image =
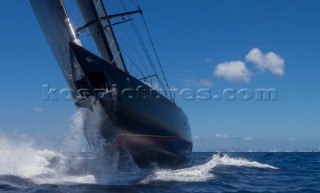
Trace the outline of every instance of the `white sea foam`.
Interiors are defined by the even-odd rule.
[[[226,166],[249,167],[259,168],[272,169],[279,169],[275,167],[267,164],[263,164],[255,161],[250,161],[246,159],[242,158],[232,158],[226,154],[222,156],[215,154],[210,161],[204,164],[187,168],[175,170],[162,170],[160,169],[155,171],[140,182],[142,184],[147,184],[156,181],[163,181],[170,182],[168,181],[183,182],[205,182],[210,180],[214,178],[214,169],[218,166]]]
[[[24,135],[15,134],[7,136],[9,135],[0,134],[0,176],[15,176],[26,179],[38,184],[49,183],[49,184],[72,183],[96,183],[93,175],[91,174],[69,175],[70,169],[74,165],[76,164],[76,160],[71,161],[69,156],[51,149],[40,149],[35,147],[32,139],[29,138]],[[64,150],[67,151],[77,150],[81,147],[86,143],[83,136],[82,125],[82,111],[76,111],[72,117],[71,125],[65,141],[65,146]]]
[[[84,120],[87,114],[86,109],[78,109],[71,117],[71,121],[70,126],[68,131],[66,131],[63,143],[64,144],[63,151],[68,152],[75,152],[86,151],[90,150],[88,148],[89,146],[85,138],[83,129],[84,125]]]
[[[98,157],[94,155],[78,156],[74,154],[63,154],[50,149],[39,150],[32,146],[32,141],[28,140],[23,141],[20,138],[18,143],[14,140],[10,139],[6,136],[0,135],[0,176],[5,175],[9,175],[16,176],[27,179],[37,184],[103,184],[110,185],[114,184],[118,185],[135,183],[146,184],[159,181],[172,182],[205,182],[214,178],[214,169],[218,166],[252,167],[256,168],[273,169],[278,169],[270,165],[248,160],[243,158],[233,158],[227,155],[220,156],[219,154],[215,154],[209,161],[203,164],[182,169],[172,170],[157,169],[152,171],[146,170],[143,171],[135,169],[128,172],[117,171],[117,156],[112,159],[108,157]]]
[[[220,156],[219,154],[215,154],[209,161],[204,164],[182,169],[172,170],[157,169],[153,170],[140,170],[135,167],[129,169],[118,171],[118,165],[119,155],[109,156],[98,152],[88,152],[81,154],[82,149],[87,143],[83,133],[83,127],[87,124],[95,122],[95,117],[91,115],[92,119],[88,119],[86,112],[78,111],[72,117],[72,122],[70,128],[64,143],[66,147],[64,150],[72,153],[62,153],[52,149],[40,149],[34,146],[33,140],[23,135],[19,136],[16,134],[11,137],[0,134],[0,176],[14,176],[22,178],[37,184],[101,184],[110,185],[114,184],[118,185],[139,183],[146,184],[158,181],[163,181],[168,182],[172,181],[183,182],[205,182],[214,178],[214,169],[218,166],[255,167],[255,168],[278,169],[270,165],[248,160],[243,158],[233,158],[227,155]],[[84,120],[88,121],[86,124]]]
[[[34,147],[33,140],[23,135],[15,134],[11,136],[0,134],[0,175],[9,175],[27,179],[35,183],[54,183],[52,184],[61,183],[95,183],[93,175],[81,175],[73,176],[68,174],[70,163],[69,157],[55,150],[41,149]],[[85,145],[86,143],[83,136],[82,125],[83,113],[79,110],[72,115],[72,119],[70,129],[66,134],[64,151],[77,151]]]
[[[51,163],[48,161],[55,156],[59,157],[59,156],[63,157],[62,155],[49,150],[44,150],[40,151],[33,148],[31,141],[22,141],[17,143],[6,137],[2,135],[0,138],[0,175],[15,175],[27,178],[45,173],[49,174],[50,173],[55,172],[47,166]]]
[[[231,166],[246,167],[262,168],[267,169],[274,169],[274,170],[278,169],[278,168],[271,165],[265,164],[260,163],[255,161],[250,161],[246,159],[242,158],[232,158],[225,154],[224,156],[220,157],[218,155],[214,155],[213,158],[219,165]]]
[[[96,118],[93,114],[89,120],[85,111],[78,110],[72,115],[70,129],[66,132],[66,136],[64,142],[65,147],[61,150],[68,153],[62,153],[53,149],[41,149],[35,146],[32,139],[23,135],[16,134],[12,135],[8,135],[0,134],[0,176],[15,176],[37,184],[123,184],[127,184],[127,180],[135,180],[126,178],[127,174],[128,173],[117,171],[118,166],[119,155],[108,156],[100,151],[91,151],[89,153],[87,148],[83,148],[88,146],[83,133],[83,128],[86,124],[96,122]],[[136,173],[134,169],[128,172]],[[88,152],[83,152],[84,149]]]

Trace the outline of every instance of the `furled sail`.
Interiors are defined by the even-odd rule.
[[[89,30],[96,45],[100,53],[102,58],[107,61],[113,63],[120,69],[124,71],[127,71],[117,43],[113,32],[111,26],[109,19],[100,19],[107,16],[105,8],[101,0],[77,0],[77,3],[84,19],[84,20],[88,25]]]
[[[73,88],[73,70],[72,58],[69,51],[69,42],[73,41],[74,42],[80,45],[80,40],[76,36],[69,19],[64,6],[63,0],[30,0],[31,5],[37,18],[40,25],[45,35],[51,49],[59,65],[70,88]]]

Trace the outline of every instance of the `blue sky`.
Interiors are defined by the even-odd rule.
[[[320,147],[320,91],[318,83],[320,82],[320,2],[315,0],[306,1],[290,0],[251,1],[245,0],[233,0],[219,1],[164,0],[160,1],[141,1],[142,7],[171,87],[196,89],[209,88],[215,94],[222,95],[223,90],[228,88],[239,89],[246,88],[253,91],[260,88],[275,88],[278,93],[278,101],[240,101],[215,100],[203,101],[187,101],[181,96],[177,96],[177,101],[182,107],[189,118],[195,140],[195,150],[229,149],[233,146],[242,150],[251,149],[266,150],[275,149],[316,149]],[[0,17],[2,26],[0,33],[1,69],[0,132],[9,133],[16,131],[28,134],[37,138],[63,135],[70,125],[70,117],[75,110],[72,102],[46,102],[42,100],[42,85],[47,84],[56,88],[65,88],[66,84],[36,20],[28,1],[4,1],[1,6]],[[251,57],[247,54],[256,47],[262,52]]]

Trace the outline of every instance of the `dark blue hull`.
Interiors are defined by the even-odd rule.
[[[188,159],[192,151],[192,144],[191,131],[188,120],[184,112],[172,102],[139,80],[89,52],[74,43],[70,43],[70,47],[74,58],[75,68],[80,67],[85,77],[76,81],[75,84],[78,90],[86,90],[80,95],[94,96],[101,105],[111,123],[113,128],[116,128],[112,132],[107,128],[101,131],[102,136],[113,144],[111,148],[111,152],[115,152],[125,148],[139,167],[149,167],[155,165],[161,167],[172,167],[178,165]],[[85,100],[76,101],[76,105],[81,106],[85,106]]]

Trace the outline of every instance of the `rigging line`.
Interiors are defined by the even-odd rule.
[[[133,1],[135,0],[130,0],[131,4],[135,7],[138,5]]]
[[[135,51],[136,56],[142,65],[143,69],[144,67],[145,72],[149,73],[150,75],[150,73],[144,61],[140,56],[136,48],[133,43],[132,38],[131,40],[130,36],[127,35],[129,33],[127,28],[124,29],[126,30],[122,31],[126,33],[126,35],[127,36],[125,36],[128,41],[130,44],[128,44],[128,47]],[[145,78],[146,76],[142,73]],[[147,82],[150,82],[148,79]],[[136,66],[137,67],[138,69],[138,66]],[[131,44],[131,46],[129,45]],[[134,64],[136,65],[136,63]]]
[[[146,77],[145,76],[143,72],[138,66],[130,57],[125,50],[120,47],[120,48],[128,58],[131,62],[133,65],[134,63],[134,65],[139,72],[141,73],[142,77]]]
[[[164,73],[163,68],[158,55],[157,51],[156,51],[154,43],[151,37],[151,34],[148,27],[144,17],[142,13],[141,15],[146,28],[147,32],[153,48],[153,52],[154,51],[159,65],[164,79],[167,87],[168,89],[170,88],[168,82]],[[171,100],[173,100],[171,92],[169,92]]]
[[[121,47],[120,48],[128,58],[131,62],[141,74],[144,78],[145,76],[143,72],[135,62],[126,51],[126,50]]]
[[[126,66],[121,53],[119,47],[116,37],[114,33],[113,28],[110,24],[110,20],[107,20],[107,24],[110,26],[108,28],[110,32],[109,35],[112,41],[113,40],[112,44],[115,44],[109,46],[114,46],[112,47],[114,48],[110,47],[111,53],[112,55],[112,49],[116,51],[118,50],[119,51],[118,55],[119,54],[118,62],[116,62],[116,59],[118,58],[113,58],[117,66],[118,65],[120,64],[125,72],[127,72]],[[107,17],[107,12],[102,0],[100,1],[99,1],[103,10],[104,13]],[[97,22],[101,24],[99,25],[102,25],[102,22],[100,18]],[[109,40],[107,38],[107,43],[109,42],[109,44],[110,44]],[[102,34],[104,28],[102,26]],[[108,31],[107,28],[106,30]]]
[[[141,36],[141,35],[137,29],[133,24],[134,23],[130,21],[130,23],[134,32],[135,32],[135,36],[136,35],[143,50],[149,61],[153,66],[153,69],[155,72],[156,74],[157,72],[157,71],[154,65],[153,64],[153,62],[147,50],[145,44],[144,46],[143,40]],[[123,0],[120,0],[121,5],[124,11],[127,11],[122,1]],[[129,20],[132,17],[128,16],[127,16]]]
[[[134,60],[132,57],[131,59],[131,57],[128,53],[125,48],[119,45],[119,47],[124,53],[131,62],[133,65],[134,63],[134,65],[138,71],[139,71],[143,78],[144,76],[145,78],[144,72],[143,74],[143,70],[141,70]]]
[[[134,28],[136,27],[133,27],[136,34],[143,49],[152,67],[154,71],[157,76],[156,76],[158,80],[158,81],[162,88],[165,88],[164,85],[161,80],[159,76],[159,74],[151,58],[151,57],[148,52],[146,47],[143,42],[141,35],[137,30],[137,29]],[[167,96],[168,96],[167,90],[165,89],[164,89],[166,97]]]
[[[125,47],[123,47],[118,44],[119,48],[125,53],[128,58],[134,65],[141,74],[144,78],[145,76],[143,72],[134,61],[127,52],[124,48]],[[105,30],[108,35],[110,35],[110,32],[106,30]]]
[[[130,57],[130,56],[127,52],[125,48],[119,45],[119,47],[124,53],[131,62],[133,65],[134,63],[134,65],[138,71],[139,71],[143,78],[144,76],[145,78],[144,72],[143,74],[143,70],[141,70],[134,60],[134,59]]]
[[[89,44],[90,48],[91,51],[98,56],[102,56],[101,55],[98,50],[96,46],[95,47],[91,34],[88,32],[86,32],[85,36],[86,36],[88,44]],[[90,35],[91,37],[89,37]]]
[[[148,34],[150,40],[153,48],[153,50],[155,54],[159,65],[164,79],[167,87],[169,90],[170,88],[166,77],[161,63],[157,52],[155,48],[155,46],[151,36],[151,33],[149,29],[143,14],[141,13],[143,12],[140,13],[144,24]],[[139,9],[141,9],[140,5],[138,1],[139,0],[136,0],[137,5]],[[171,92],[169,92],[171,100],[173,101],[172,95]]]
[[[142,77],[146,77],[145,76],[143,72],[135,62],[130,56],[127,52],[126,49],[118,44],[119,48],[119,53],[121,49],[122,52],[123,50],[123,52],[131,62],[133,65],[134,63],[134,65],[141,75]],[[111,36],[111,32],[107,30],[103,30],[105,31],[107,35]]]
[[[124,38],[125,36],[128,41],[125,42],[128,42],[128,47],[132,49],[137,57],[141,63],[143,67],[146,71],[148,71],[146,66],[147,66],[144,61],[143,61],[136,48],[134,45],[134,44],[130,36],[126,34],[129,34],[129,30],[128,29],[126,25],[123,30],[122,28],[124,35],[125,33]]]
[[[135,27],[136,26],[134,26],[132,21],[130,21],[130,23],[140,43],[140,44],[144,51],[154,71],[157,76],[158,81],[162,88],[164,88],[165,88],[160,78],[159,77],[157,70],[150,56],[144,43],[140,33],[139,32]],[[122,6],[125,11],[126,9],[123,4],[122,0],[120,0]],[[168,96],[168,91],[165,89],[164,89],[165,95]],[[169,87],[165,77],[164,78],[166,82],[166,84],[169,90]],[[172,100],[172,97],[170,92],[169,92],[171,100]],[[139,6],[138,2],[137,5]],[[150,39],[150,34],[149,37]],[[139,8],[140,10],[140,7]],[[163,74],[164,76],[164,73]]]
[[[136,47],[132,46],[133,44],[131,38],[130,40],[130,36],[126,35],[129,34],[126,25],[124,25],[123,28],[117,29],[119,32],[117,32],[122,34],[122,36],[118,36],[122,38],[117,38],[122,40],[124,45],[127,45],[125,46],[129,49],[126,51],[131,50],[131,52],[133,52],[132,50],[134,50],[137,56],[137,51],[134,49],[132,49]],[[140,58],[140,62],[142,63],[143,62]],[[123,45],[122,48],[123,49],[125,49]],[[145,69],[146,70],[145,66],[142,65]]]

